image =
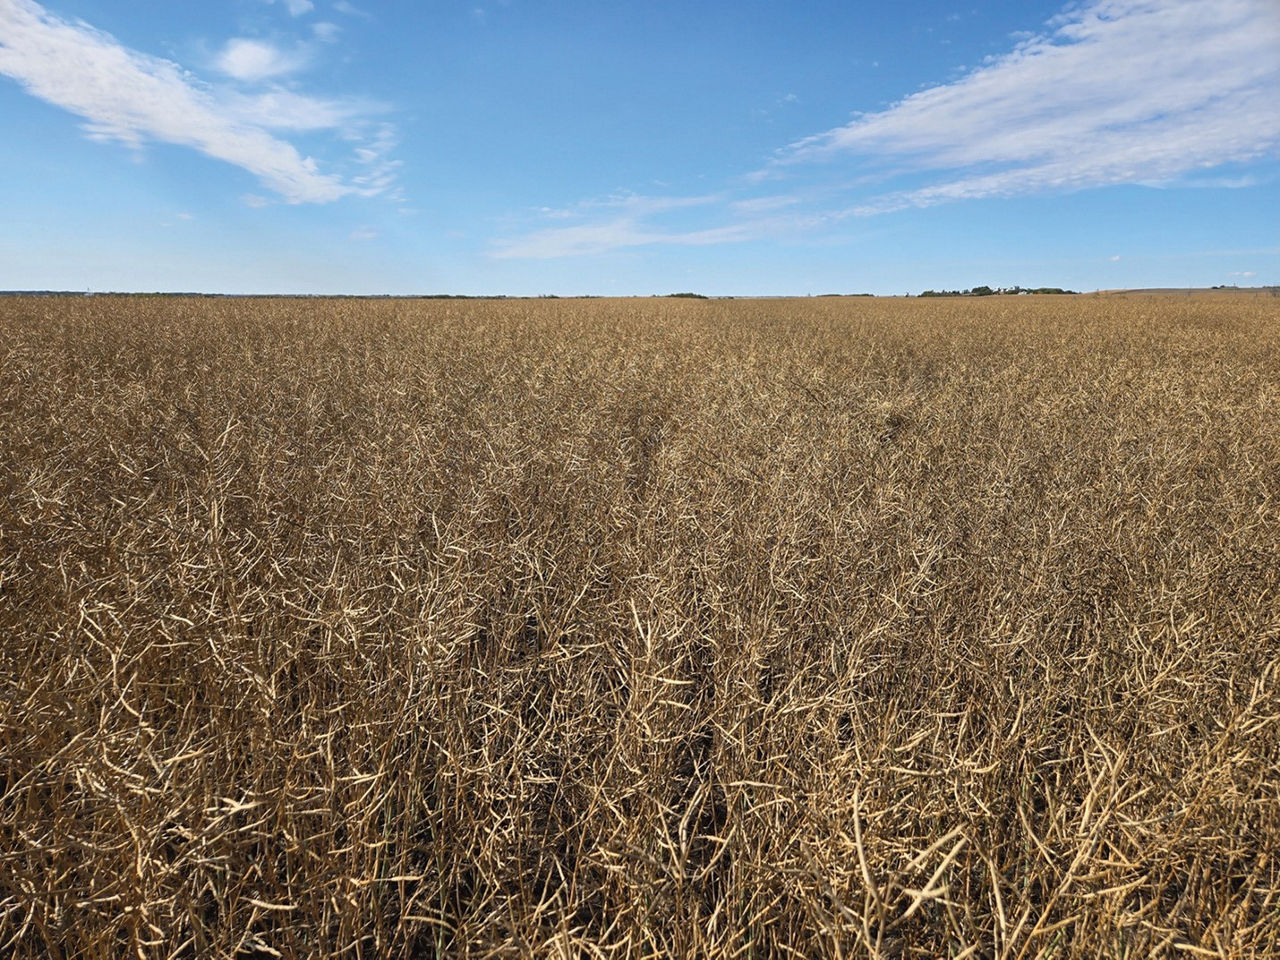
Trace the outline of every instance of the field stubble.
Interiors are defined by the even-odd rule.
[[[1280,305],[1264,299],[1072,298],[963,300],[382,302],[91,298],[0,300],[0,951],[17,956],[1149,957],[1280,956]]]

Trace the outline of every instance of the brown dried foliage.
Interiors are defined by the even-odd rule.
[[[1139,957],[1280,955],[1280,308],[1267,299],[992,298],[986,302],[824,301],[359,302],[102,299],[6,299],[0,316],[0,952],[14,956]]]

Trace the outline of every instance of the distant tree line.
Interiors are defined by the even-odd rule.
[[[1077,291],[1055,287],[1024,288],[1017,286],[1002,288],[993,288],[985,285],[981,285],[965,290],[927,290],[922,292],[917,296],[924,297],[954,297],[977,296],[1035,294],[1074,294],[1079,292]]]

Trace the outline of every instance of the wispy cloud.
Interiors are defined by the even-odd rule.
[[[500,257],[576,256],[639,246],[720,243],[826,229],[847,220],[951,202],[1085,189],[1113,185],[1246,187],[1259,182],[1252,175],[1206,177],[1207,171],[1280,152],[1280,3],[1269,0],[1086,0],[1069,5],[1038,34],[1019,34],[1012,49],[946,83],[921,90],[881,111],[859,114],[849,123],[785,146],[764,168],[745,174],[723,190],[686,204],[702,208],[702,222],[685,220],[680,230],[654,225],[667,211],[679,209],[684,198],[629,198],[630,209],[610,210],[597,202],[543,212],[550,218],[587,220],[503,241],[494,251]]]
[[[1280,141],[1280,6],[1269,0],[1094,0],[1072,7],[1049,23],[1048,32],[1023,39],[1012,52],[992,59],[953,82],[923,90],[882,111],[858,116],[850,123],[790,145],[770,165],[775,172],[821,161],[850,161],[891,174],[914,170],[943,175],[937,182],[881,198],[867,209],[884,210],[964,199],[1165,180],[1210,167],[1250,160],[1276,150]]]
[[[333,7],[337,12],[350,16],[354,16],[366,19],[372,19],[372,15],[362,8],[355,5],[347,0],[334,0]]]
[[[346,131],[363,124],[386,109],[379,104],[357,99],[325,99],[303,95],[287,89],[276,87],[265,91],[249,94],[238,91],[217,91],[213,95],[220,111],[240,122],[279,131],[313,132],[331,130]],[[358,160],[361,148],[357,147],[355,151]]]
[[[632,218],[640,217],[715,204],[724,198],[724,194],[710,194],[690,196],[654,196],[622,191],[607,196],[587,199],[564,208],[539,207],[539,215],[548,219],[566,219],[580,217],[602,211],[621,212]]]
[[[802,202],[803,197],[793,194],[778,194],[735,200],[730,203],[730,209],[738,213],[751,215],[770,212],[794,206]]]
[[[746,240],[756,235],[754,225],[740,224],[690,231],[665,231],[643,226],[636,218],[622,217],[607,222],[541,230],[500,245],[491,253],[497,259],[549,259],[605,253],[614,250],[656,245],[685,246],[702,246]]]
[[[646,225],[652,218],[718,205],[726,198],[723,194],[680,196],[654,196],[619,191],[608,196],[586,199],[564,208],[541,207],[535,211],[536,220],[570,222],[570,225],[543,228],[497,245],[491,255],[504,259],[545,259],[601,253],[611,250],[660,244],[692,246],[728,242],[738,239],[739,228],[734,226],[682,231]]]
[[[306,65],[308,58],[303,50],[287,51],[261,40],[245,38],[230,39],[214,61],[220,72],[242,81],[255,82],[295,72]]]
[[[313,0],[280,0],[292,17],[299,17],[311,12],[314,8],[314,4]],[[269,3],[274,3],[278,0],[265,0]]]
[[[369,195],[383,193],[400,202],[404,199],[400,191],[392,189],[397,171],[402,164],[399,160],[392,159],[390,155],[398,144],[395,129],[389,124],[383,124],[355,150],[355,160],[360,170],[351,176],[351,182],[358,191]]]
[[[312,24],[312,31],[315,39],[323,43],[332,43],[336,42],[341,32],[341,27],[332,22],[326,21],[323,21]]]
[[[373,106],[362,102],[316,99],[278,88],[254,94],[207,85],[173,62],[134,51],[83,22],[69,22],[51,14],[33,0],[0,0],[0,73],[14,78],[31,94],[84,118],[85,131],[95,139],[120,142],[137,148],[152,140],[185,146],[253,173],[264,185],[290,203],[324,203],[350,195],[371,196],[388,189],[386,179],[366,180],[322,171],[317,162],[271,131],[333,130],[347,140],[361,140],[358,130]],[[252,57],[228,72],[245,80],[276,74],[253,69]],[[385,150],[383,125],[371,145],[381,153]]]

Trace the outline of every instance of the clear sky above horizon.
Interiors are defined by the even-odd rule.
[[[144,0],[0,0],[0,289],[162,290],[289,293],[644,294],[683,291],[744,295],[864,292],[891,294],[983,284],[1096,288],[1280,284],[1280,0],[1126,0],[873,3],[861,2],[526,0],[210,0],[202,4]]]

